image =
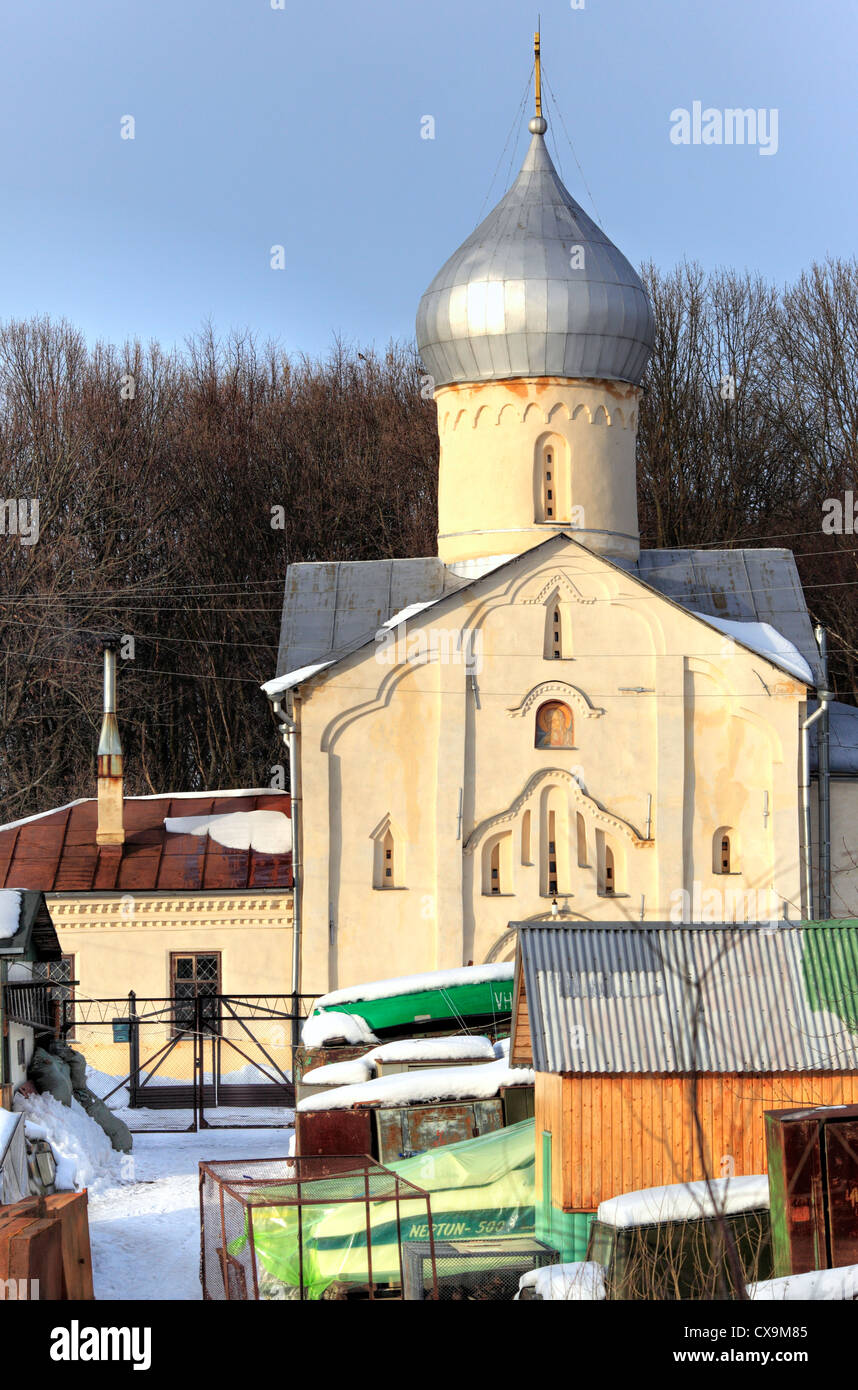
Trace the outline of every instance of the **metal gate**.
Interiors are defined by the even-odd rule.
[[[228,995],[200,992],[181,998],[139,999],[133,991],[123,999],[75,1000],[74,1017],[65,1019],[62,1030],[97,1074],[90,1082],[110,1107],[119,1110],[132,1132],[168,1132],[206,1128],[285,1127],[293,1124],[294,1090],[291,1075],[293,1051],[315,996],[291,995]]]

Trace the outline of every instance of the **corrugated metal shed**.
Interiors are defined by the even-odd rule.
[[[535,1069],[539,1072],[631,1074],[754,1073],[848,1070],[858,1069],[858,922],[796,926],[675,926],[667,924],[646,927],[519,924],[519,966],[525,986]]]
[[[208,836],[168,833],[163,822],[168,817],[204,816],[246,811],[276,810],[290,816],[291,801],[287,793],[248,793],[126,798],[123,811],[126,839],[122,846],[99,846],[96,841],[97,801],[90,798],[5,828],[0,827],[0,888],[38,889],[44,892],[152,891],[181,892],[287,888],[292,886],[292,854],[267,854],[260,851],[224,848]]]

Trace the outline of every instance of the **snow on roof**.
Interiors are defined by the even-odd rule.
[[[858,1264],[814,1271],[757,1282],[746,1286],[748,1296],[751,1301],[853,1301],[858,1299]]]
[[[547,1301],[577,1300],[586,1301],[598,1301],[606,1298],[603,1266],[590,1260],[570,1263],[545,1266],[530,1270],[522,1275],[519,1282],[519,1289],[534,1288],[540,1299]]]
[[[225,848],[254,851],[264,854],[284,854],[290,852],[292,847],[291,818],[282,812],[270,810],[247,811],[187,817],[168,817],[163,820],[168,833],[179,834],[206,835]]]
[[[21,892],[7,889],[0,891],[0,940],[9,940],[18,932],[20,922]]]
[[[142,802],[160,800],[197,800],[209,798],[219,798],[279,795],[275,789],[266,788],[229,789],[217,789],[213,791],[175,792],[159,793],[124,797],[124,802]],[[0,831],[15,829],[84,804],[96,798],[78,798],[60,806],[0,825]],[[287,792],[281,794],[288,797]]]
[[[511,1068],[503,1058],[496,1061],[466,1067],[430,1068],[380,1077],[357,1084],[341,1086],[318,1096],[308,1097],[298,1103],[297,1109],[302,1111],[336,1109],[348,1109],[359,1104],[396,1106],[447,1100],[488,1099],[496,1095],[501,1087],[534,1084],[534,1072],[525,1068]]]
[[[347,1044],[374,1043],[378,1042],[376,1035],[371,1031],[363,1018],[358,1015],[332,1010],[311,1016],[304,1021],[302,1028],[302,1044],[308,1048],[321,1047],[332,1041],[343,1038]]]
[[[411,603],[400,610],[383,623],[383,627],[389,629],[409,620],[442,600],[438,598],[434,598],[426,601]]]
[[[597,1212],[597,1219],[615,1227],[626,1227],[670,1221],[692,1220],[717,1214],[722,1215],[769,1207],[769,1190],[767,1174],[743,1177],[723,1178],[651,1188],[623,1194],[601,1202]]]
[[[263,684],[261,688],[266,695],[275,697],[291,689],[322,671],[335,664],[332,660],[308,665],[286,673]]]
[[[772,626],[763,622],[743,622],[714,617],[691,610],[695,616],[788,672],[804,683],[814,686],[815,679],[808,663],[793,644]]]
[[[436,971],[363,983],[334,991],[319,998],[316,1002],[316,1007],[326,1009],[337,1004],[358,1002],[472,984],[496,980],[512,980],[514,973],[514,961]]]

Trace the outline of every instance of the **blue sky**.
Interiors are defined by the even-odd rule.
[[[220,333],[247,328],[293,352],[325,353],[335,333],[361,345],[412,336],[417,299],[437,269],[502,194],[527,148],[525,121],[520,121],[492,182],[528,79],[537,9],[541,7],[544,63],[602,225],[630,259],[668,267],[683,258],[756,270],[781,283],[818,257],[855,253],[858,8],[849,0],[721,0],[706,6],[683,0],[544,1],[531,7],[518,0],[311,0],[49,0],[25,4],[5,0],[0,10],[4,78],[0,92],[0,317],[66,316],[92,339],[138,337],[179,345],[209,318]],[[750,146],[677,146],[670,141],[670,113],[698,101],[705,106],[778,109],[778,152],[767,158]],[[594,213],[565,134],[549,108],[549,145],[574,196]],[[270,247],[285,247],[285,269],[270,269]],[[120,139],[121,117],[134,116],[135,140]],[[420,139],[421,117],[434,117],[435,139]]]

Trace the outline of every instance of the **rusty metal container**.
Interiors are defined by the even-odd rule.
[[[504,1115],[504,1126],[511,1126],[524,1120],[534,1118],[535,1112],[535,1085],[530,1085],[500,1087],[499,1095],[502,1102]]]
[[[375,1118],[376,1155],[383,1164],[424,1152],[429,1149],[455,1143],[504,1128],[503,1106],[499,1097],[486,1100],[379,1108],[371,1112]]]
[[[333,1109],[313,1111],[297,1111],[295,1116],[296,1156],[303,1158],[325,1155],[347,1155],[360,1154],[371,1155],[373,1151],[373,1130],[371,1113],[368,1109],[354,1110]]]
[[[379,1059],[376,1064],[377,1076],[383,1076],[417,1071],[428,1069],[483,1065],[495,1061],[495,1057],[473,1057],[471,1058],[440,1058],[412,1059],[404,1061],[387,1061],[383,1059]]]
[[[858,1263],[858,1105],[766,1112],[765,1119],[775,1276],[781,1276]]]

